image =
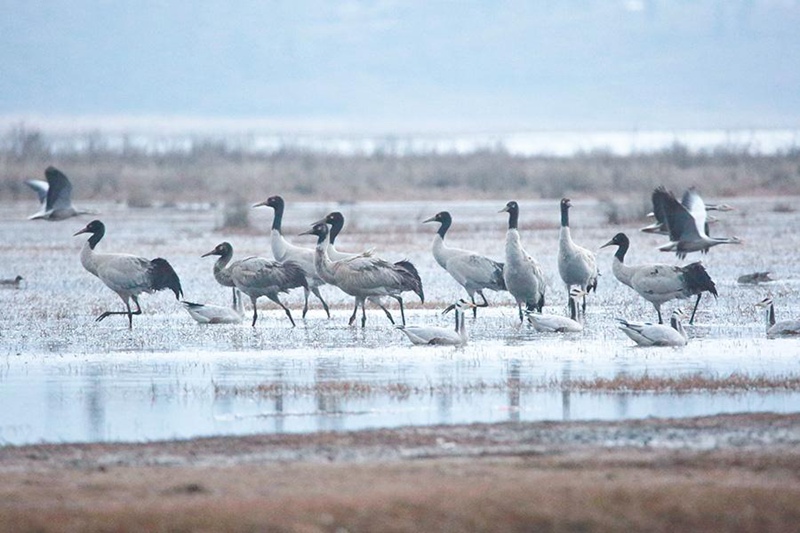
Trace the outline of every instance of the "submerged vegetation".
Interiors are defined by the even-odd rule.
[[[762,154],[745,147],[723,147],[695,152],[678,142],[663,150],[619,156],[607,151],[595,151],[569,156],[520,156],[509,153],[502,144],[466,153],[423,151],[407,153],[392,148],[392,143],[371,152],[347,155],[280,146],[262,150],[222,140],[195,139],[187,143],[166,143],[156,149],[141,147],[127,137],[116,143],[98,133],[85,134],[68,143],[47,137],[44,133],[18,126],[0,136],[0,201],[13,201],[30,196],[22,180],[41,177],[44,167],[54,164],[76,180],[75,198],[84,200],[109,199],[140,205],[202,201],[235,202],[245,190],[249,197],[267,196],[278,191],[295,199],[352,201],[384,199],[483,198],[512,195],[530,198],[557,198],[578,193],[607,199],[613,191],[645,197],[657,184],[680,190],[693,185],[701,185],[704,193],[717,196],[731,196],[745,193],[800,194],[800,147],[773,154]],[[625,216],[616,205],[608,204],[613,216]]]
[[[578,393],[736,393],[760,391],[800,391],[800,375],[751,375],[744,373],[734,372],[727,375],[713,375],[705,373],[697,373],[675,376],[631,375],[621,374],[611,378],[587,378],[527,380],[512,379],[494,382],[480,381],[456,384],[450,382],[424,385],[396,382],[374,382],[341,380],[294,384],[283,382],[267,382],[250,386],[232,386],[214,385],[215,396],[254,396],[274,399],[285,396],[297,396],[318,395],[346,398],[359,398],[382,394],[400,400],[413,396],[474,394],[508,392],[556,391]]]

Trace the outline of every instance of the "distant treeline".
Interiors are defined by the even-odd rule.
[[[112,200],[138,205],[180,202],[222,202],[258,200],[277,193],[296,199],[319,199],[347,202],[369,200],[401,200],[451,198],[557,198],[568,194],[604,198],[620,195],[648,195],[655,186],[662,184],[677,191],[695,185],[707,196],[734,196],[742,194],[800,194],[800,148],[766,156],[743,149],[720,148],[696,152],[679,143],[660,151],[621,156],[599,150],[569,157],[521,156],[508,153],[501,146],[464,154],[446,153],[397,154],[384,151],[361,155],[346,155],[291,149],[279,149],[266,153],[237,148],[220,141],[193,142],[191,146],[153,152],[127,145],[112,147],[96,132],[67,147],[54,142],[38,131],[17,126],[3,136],[0,145],[0,202],[31,198],[31,193],[22,181],[32,178],[41,179],[47,165],[56,165],[73,180],[75,199]]]

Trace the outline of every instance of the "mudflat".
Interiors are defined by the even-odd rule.
[[[797,531],[800,523],[800,415],[749,414],[680,419],[653,419],[613,422],[544,422],[459,425],[286,435],[262,435],[141,443],[52,444],[0,447],[0,528],[6,531],[694,531]]]

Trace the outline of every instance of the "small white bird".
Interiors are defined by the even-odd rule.
[[[586,303],[586,295],[597,288],[598,276],[598,269],[595,254],[583,247],[579,246],[572,240],[569,224],[569,210],[571,203],[569,198],[563,198],[560,203],[561,215],[561,225],[559,238],[558,268],[560,276],[565,284],[569,295],[572,287],[577,286],[581,288],[583,292],[582,309],[585,313]]]
[[[244,317],[244,313],[240,298],[235,298],[234,306],[232,307],[196,303],[185,301],[180,302],[192,318],[201,324],[238,324],[242,322]]]
[[[800,336],[800,320],[783,320],[777,323],[775,319],[774,306],[772,297],[766,297],[755,306],[766,308],[766,333],[768,338],[789,337],[793,337]]]
[[[40,210],[29,218],[30,220],[39,219],[51,221],[57,221],[84,214],[94,214],[93,211],[75,209],[71,201],[72,185],[67,177],[53,166],[49,166],[45,171],[46,183],[40,180],[27,180],[26,184],[36,191],[40,201]]]
[[[627,322],[629,321],[618,319],[620,323],[619,328],[630,338],[640,346],[682,346],[686,345],[688,338],[680,320],[685,317],[685,313],[681,309],[677,309],[673,311],[670,321],[670,326],[660,324]]]
[[[468,340],[467,331],[465,325],[465,311],[470,308],[474,308],[476,305],[463,299],[460,300],[446,308],[442,314],[455,310],[455,328],[453,329],[443,327],[431,326],[409,326],[399,325],[394,326],[401,331],[410,339],[413,344],[420,345],[453,345],[460,346],[466,344]]]
[[[584,295],[584,291],[579,288],[573,288],[570,292],[568,305],[570,312],[570,317],[560,315],[546,314],[542,314],[530,311],[525,312],[529,321],[536,331],[541,332],[555,332],[559,333],[570,332],[579,332],[583,331],[583,326],[579,319],[578,306],[577,301]]]
[[[83,247],[80,256],[81,262],[85,269],[97,277],[124,301],[127,311],[106,311],[96,318],[98,322],[111,315],[127,315],[130,329],[132,327],[132,316],[142,314],[137,296],[143,292],[150,293],[165,289],[173,290],[177,300],[183,295],[179,278],[170,264],[164,258],[149,259],[128,254],[116,253],[96,253],[95,248],[105,234],[105,226],[101,221],[94,220],[81,230],[75,233],[74,236],[85,233],[91,233],[90,237]],[[136,306],[136,311],[131,311],[130,303],[131,299]]]
[[[518,307],[520,321],[524,321],[523,305],[529,310],[537,309],[540,313],[544,305],[545,291],[545,283],[543,270],[537,261],[527,253],[521,244],[518,228],[519,208],[517,201],[510,201],[500,212],[509,212],[508,228],[506,233],[505,260],[503,271],[503,277],[507,289],[515,299]]]

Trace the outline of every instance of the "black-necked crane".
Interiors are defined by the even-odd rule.
[[[543,270],[537,261],[527,253],[521,244],[518,228],[519,214],[519,207],[517,201],[510,201],[500,212],[507,212],[509,216],[508,229],[506,234],[505,255],[505,260],[503,272],[504,281],[507,289],[515,299],[518,307],[520,321],[524,321],[523,305],[529,310],[541,311],[544,305],[545,289],[545,282]]]
[[[722,244],[741,244],[741,240],[736,237],[708,237],[708,231],[706,207],[697,191],[692,188],[687,191],[684,199],[685,205],[677,200],[671,193],[662,187],[655,190],[653,196],[654,205],[658,203],[662,206],[669,230],[670,242],[659,247],[660,251],[668,252],[673,251],[680,259],[684,259],[688,253],[700,251],[706,254],[711,247]]]
[[[586,294],[597,288],[598,276],[598,269],[595,254],[587,249],[576,244],[572,239],[569,224],[569,209],[571,205],[570,199],[564,197],[560,203],[561,224],[559,236],[558,267],[560,276],[567,287],[568,299],[573,286],[578,286],[583,292],[582,308],[585,313],[586,301]]]
[[[437,263],[444,269],[465,289],[473,304],[473,317],[477,312],[477,307],[488,307],[488,302],[483,292],[484,289],[499,291],[506,290],[505,282],[503,276],[503,263],[494,260],[474,252],[462,249],[447,246],[444,239],[452,223],[452,218],[449,212],[443,211],[423,221],[423,223],[438,222],[440,226],[433,240],[432,253]],[[476,292],[483,300],[483,304],[476,304],[475,299]]]
[[[238,299],[237,290],[231,276],[231,272],[229,265],[233,255],[233,249],[231,244],[227,242],[222,242],[212,250],[202,255],[201,257],[206,257],[214,255],[219,256],[213,267],[213,274],[216,281],[221,285],[225,287],[231,287],[233,295],[233,306],[236,307]]]
[[[308,292],[313,293],[321,302],[328,318],[330,318],[329,307],[320,293],[319,287],[325,283],[316,270],[314,264],[314,250],[295,245],[286,240],[282,234],[281,229],[285,206],[285,200],[280,196],[276,195],[270,197],[265,201],[254,205],[254,207],[267,206],[275,210],[271,232],[271,247],[274,258],[279,262],[292,261],[301,267],[305,273],[307,280],[307,287],[304,293],[304,304],[302,316],[306,316],[308,309]]]
[[[800,320],[784,320],[776,322],[773,299],[772,297],[766,297],[755,305],[766,308],[766,334],[768,338],[791,337],[796,337],[800,336]]]
[[[612,271],[617,280],[633,289],[645,299],[653,304],[657,312],[659,324],[663,323],[660,309],[662,304],[673,299],[684,299],[696,295],[697,297],[691,317],[690,324],[692,323],[703,292],[709,292],[716,297],[717,291],[714,283],[700,262],[696,262],[682,267],[664,264],[656,264],[630,265],[624,263],[625,256],[629,248],[630,242],[627,236],[623,233],[619,233],[600,248],[614,245],[618,247],[612,262]]]
[[[312,226],[316,224],[323,223],[329,225],[328,248],[328,257],[334,262],[348,259],[352,259],[358,256],[370,256],[374,253],[372,249],[359,253],[342,252],[335,247],[335,240],[343,228],[345,220],[344,215],[340,212],[331,212],[322,219],[311,224]],[[370,296],[366,300],[381,308],[391,322],[394,322],[391,312],[386,307],[383,297],[375,296]]]
[[[324,218],[313,223],[312,226],[321,223],[325,223],[329,225],[328,250],[328,256],[333,262],[345,259],[350,259],[359,255],[367,254],[368,255],[372,254],[372,249],[361,253],[355,253],[343,252],[337,249],[335,245],[335,240],[343,228],[345,222],[344,215],[340,212],[336,211],[328,214]]]
[[[301,287],[307,292],[308,284],[305,270],[297,263],[290,260],[283,262],[274,261],[259,257],[250,257],[233,262],[229,267],[232,281],[237,289],[250,297],[253,309],[253,315],[252,326],[255,327],[258,315],[257,310],[257,298],[264,296],[276,303],[282,308],[289,319],[293,327],[296,325],[289,309],[278,297],[281,292],[287,293],[290,289]]]
[[[238,324],[242,322],[244,317],[244,312],[242,306],[241,299],[235,299],[233,306],[221,306],[209,304],[203,304],[185,301],[181,302],[184,307],[191,317],[200,324]]]
[[[651,197],[653,205],[653,212],[647,215],[655,218],[655,222],[639,230],[643,232],[669,235],[668,223],[661,191],[665,190],[663,186],[655,189]],[[725,212],[734,210],[734,207],[724,203],[718,204],[714,204],[704,203],[705,211],[714,211]],[[688,208],[692,201],[692,189],[688,189],[682,196],[681,204]],[[707,222],[711,222],[717,219],[707,215]]]
[[[48,166],[45,171],[46,183],[40,180],[27,180],[27,184],[36,191],[41,203],[39,211],[28,218],[32,220],[41,219],[52,221],[57,221],[85,214],[96,214],[92,211],[76,209],[71,202],[72,185],[67,176],[53,166]]]
[[[687,344],[688,338],[686,333],[682,325],[681,320],[685,317],[685,313],[680,309],[673,310],[670,320],[670,326],[659,324],[632,322],[627,321],[623,319],[618,319],[620,329],[630,338],[640,346],[683,346]]]
[[[570,316],[539,313],[531,311],[525,311],[529,321],[536,331],[541,332],[559,333],[574,332],[579,332],[583,331],[583,325],[580,320],[580,314],[578,310],[578,299],[584,297],[584,291],[576,287],[570,290],[568,301],[568,305]]]
[[[395,327],[403,332],[413,344],[420,345],[449,345],[462,346],[466,344],[468,340],[468,336],[465,324],[465,311],[470,308],[474,308],[476,305],[461,298],[460,300],[446,308],[442,314],[444,314],[452,310],[455,310],[455,328],[450,328],[435,326],[412,326],[399,325]]]
[[[387,296],[397,300],[400,306],[402,323],[405,324],[404,307],[402,293],[408,291],[415,292],[424,303],[422,282],[414,265],[408,261],[402,261],[391,263],[375,256],[362,254],[353,258],[333,262],[328,256],[328,224],[319,222],[304,234],[317,236],[315,252],[315,266],[318,273],[326,282],[339,288],[348,294],[355,297],[355,308],[349,320],[351,326],[354,322],[360,305],[362,310],[361,324],[363,328],[366,322],[365,303],[366,298]],[[394,322],[391,315],[387,312],[390,321]]]
[[[171,289],[178,300],[182,295],[182,289],[178,276],[170,264],[164,258],[148,259],[130,254],[116,253],[98,253],[95,249],[105,233],[105,225],[99,220],[95,220],[74,234],[75,236],[86,233],[92,234],[83,246],[80,257],[83,267],[92,274],[96,276],[122,299],[126,307],[127,311],[106,311],[95,319],[101,321],[110,315],[127,315],[130,329],[132,327],[132,316],[141,314],[138,296],[142,293],[150,293],[165,289]],[[130,304],[131,299],[136,306],[136,310],[132,312]]]

